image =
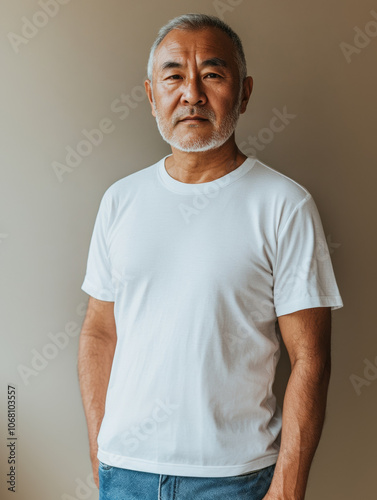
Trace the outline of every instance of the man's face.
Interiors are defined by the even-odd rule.
[[[153,75],[153,90],[146,84],[147,93],[152,106],[152,113],[156,118],[158,128],[164,140],[173,147],[185,152],[202,151],[217,148],[226,142],[234,132],[239,116],[246,109],[247,101],[242,100],[243,94],[231,39],[219,29],[211,28],[195,31],[173,30],[167,35],[155,51]]]

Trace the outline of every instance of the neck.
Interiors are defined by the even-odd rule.
[[[220,147],[215,149],[201,152],[192,152],[188,153],[172,148],[172,155],[165,159],[165,167],[170,176],[181,182],[188,183],[198,183],[209,182],[225,175],[235,169],[243,163],[247,157],[240,151],[235,143],[234,135]]]

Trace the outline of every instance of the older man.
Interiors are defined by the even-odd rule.
[[[247,75],[244,52],[238,36],[218,18],[190,13],[170,21],[160,32],[151,50],[145,88],[161,135],[171,146],[172,154],[108,187],[101,201],[90,245],[86,273],[82,288],[90,296],[79,345],[79,376],[88,429],[93,471],[100,489],[100,500],[133,499],[189,500],[230,499],[303,500],[310,467],[323,426],[330,369],[331,310],[342,306],[321,222],[313,197],[304,187],[256,159],[245,156],[236,145],[234,132],[240,113],[245,113],[254,81]],[[271,391],[278,359],[280,334],[287,348],[292,366],[282,414]]]

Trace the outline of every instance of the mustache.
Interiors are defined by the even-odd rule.
[[[173,123],[174,125],[179,121],[184,118],[191,115],[194,116],[194,115],[198,115],[209,120],[212,124],[214,122],[216,118],[215,113],[211,110],[203,108],[201,108],[193,106],[188,109],[183,108],[175,113],[173,117]]]

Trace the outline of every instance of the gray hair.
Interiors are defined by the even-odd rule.
[[[201,14],[190,13],[190,14],[181,15],[171,20],[159,30],[158,35],[151,48],[148,62],[147,71],[148,78],[152,83],[152,75],[155,50],[159,45],[168,33],[174,29],[178,29],[191,31],[214,27],[219,29],[228,35],[232,41],[235,51],[235,58],[239,70],[240,86],[247,75],[246,61],[243,48],[242,43],[238,35],[224,22],[217,17]]]

